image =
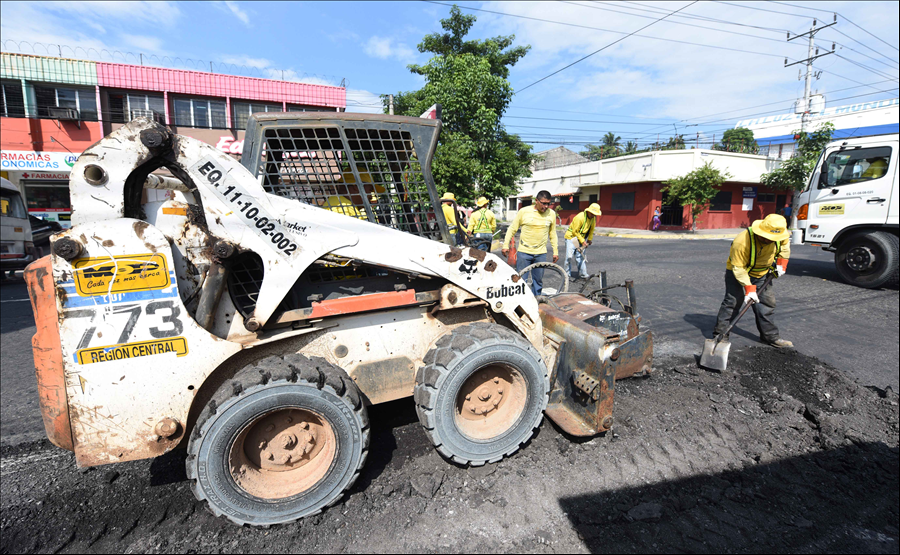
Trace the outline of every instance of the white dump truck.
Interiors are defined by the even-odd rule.
[[[824,150],[808,183],[795,202],[797,210],[792,240],[793,244],[810,244],[835,253],[835,266],[842,278],[851,284],[867,288],[875,288],[898,282],[898,264],[900,239],[898,233],[898,134],[834,141]]]

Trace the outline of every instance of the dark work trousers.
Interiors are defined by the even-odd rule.
[[[766,276],[755,278],[750,276],[751,283],[756,286],[760,302],[752,306],[762,342],[773,342],[780,338],[779,331],[773,320],[776,303],[772,283],[760,294],[759,289],[763,285]],[[743,287],[735,277],[733,271],[727,270],[725,276],[726,293],[718,314],[714,334],[718,335],[724,332],[730,322],[741,310],[745,293]]]

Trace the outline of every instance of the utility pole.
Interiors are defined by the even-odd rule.
[[[394,109],[393,94],[389,94],[389,115],[394,115]]]
[[[813,76],[813,61],[821,57],[834,53],[836,45],[832,44],[832,50],[820,55],[819,50],[815,48],[814,41],[815,34],[823,29],[835,25],[837,17],[835,13],[834,20],[831,24],[822,26],[817,28],[817,20],[814,19],[810,31],[792,36],[789,31],[787,35],[787,40],[791,41],[800,37],[808,36],[808,55],[807,59],[788,64],[787,58],[785,58],[784,67],[788,67],[799,64],[806,64],[806,68],[805,85],[803,103],[803,110],[801,120],[801,132],[806,132],[809,123],[811,98],[811,87]]]

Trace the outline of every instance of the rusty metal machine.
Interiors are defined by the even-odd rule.
[[[267,525],[292,521],[336,503],[359,476],[369,448],[368,406],[412,396],[424,431],[442,455],[461,465],[483,465],[512,454],[532,436],[546,414],[568,434],[585,437],[611,429],[615,380],[652,370],[652,337],[630,301],[616,309],[574,292],[538,300],[515,271],[493,253],[451,247],[430,170],[441,122],[415,118],[338,113],[258,114],[250,119],[241,162],[194,139],[178,136],[148,119],[134,119],[82,153],[70,178],[73,227],[52,237],[52,254],[30,265],[25,274],[38,327],[33,343],[42,414],[48,438],[57,446],[74,451],[78,465],[87,466],[154,457],[183,446],[194,493],[216,513],[238,524]]]

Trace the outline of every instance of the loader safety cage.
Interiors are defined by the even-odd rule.
[[[384,115],[312,112],[308,113],[262,113],[252,115],[248,121],[241,163],[259,179],[266,192],[288,198],[434,240],[450,244],[451,240],[431,173],[430,162],[435,150],[440,129],[440,120]]]

